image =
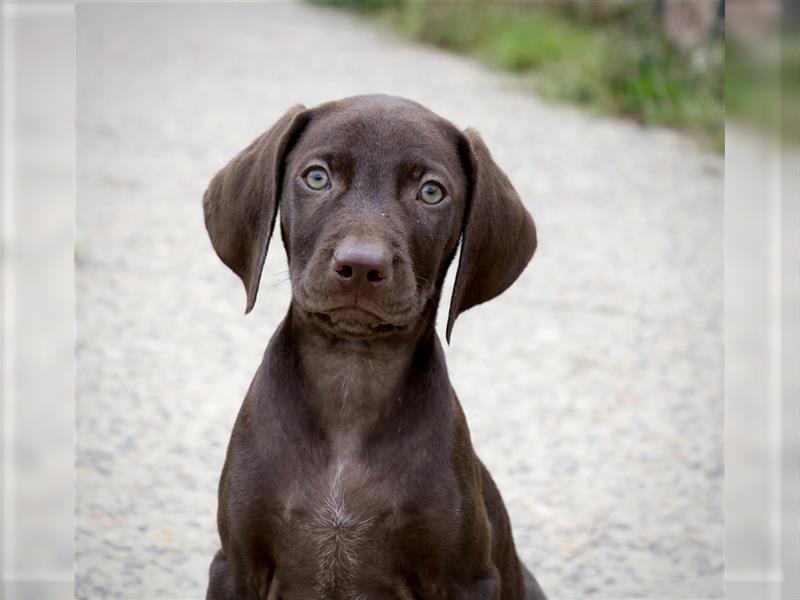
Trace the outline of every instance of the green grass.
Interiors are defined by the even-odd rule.
[[[800,37],[793,30],[762,42],[757,48],[744,46],[740,43],[731,42],[726,45],[726,65],[725,94],[727,115],[755,126],[762,131],[770,132],[787,144],[797,146],[800,141]]]
[[[626,116],[643,123],[667,125],[693,132],[718,150],[724,146],[723,44],[717,39],[687,53],[672,47],[662,36],[651,3],[620,2],[615,10],[606,12],[601,18],[575,8],[546,7],[507,2],[474,2],[347,0],[328,2],[316,0],[320,4],[329,4],[362,12],[414,39],[474,57],[496,68],[521,74],[545,97],[575,103],[608,113]]]

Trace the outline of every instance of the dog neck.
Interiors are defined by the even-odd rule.
[[[293,303],[285,322],[299,375],[307,400],[316,414],[323,429],[333,434],[349,434],[372,429],[402,408],[409,386],[409,378],[416,372],[430,373],[433,365],[415,364],[437,362],[442,354],[433,326],[435,318],[421,318],[418,327],[402,336],[358,340],[344,339],[322,329]],[[435,317],[435,305],[431,309]]]

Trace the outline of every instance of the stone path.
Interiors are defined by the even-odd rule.
[[[272,244],[256,310],[245,319],[242,285],[214,256],[202,224],[201,195],[214,172],[295,102],[311,105],[356,93],[384,92],[413,98],[462,126],[476,126],[536,217],[541,247],[526,273],[507,294],[460,317],[448,352],[451,375],[470,423],[476,448],[497,480],[512,516],[519,551],[552,598],[703,598],[722,594],[722,161],[678,134],[596,116],[541,101],[513,81],[464,58],[407,42],[351,16],[302,4],[99,4],[78,5],[78,538],[78,595],[82,598],[203,598],[209,561],[218,544],[215,526],[216,488],[231,425],[267,341],[288,305],[289,289],[283,250]]]

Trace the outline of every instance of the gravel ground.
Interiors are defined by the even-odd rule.
[[[451,375],[468,417],[476,448],[495,477],[508,505],[520,553],[552,598],[695,598],[720,596],[722,591],[722,161],[677,133],[596,116],[541,101],[514,81],[461,57],[409,43],[347,15],[300,4],[79,4],[78,8],[78,477],[77,592],[80,598],[199,598],[204,595],[208,564],[219,543],[215,528],[216,488],[232,423],[267,341],[286,309],[289,295],[284,253],[277,243],[271,247],[256,310],[245,319],[242,284],[214,256],[202,223],[201,195],[214,172],[295,102],[313,104],[358,93],[384,92],[413,98],[458,124],[478,128],[534,215],[540,234],[540,249],[523,277],[502,297],[459,318],[448,354]]]

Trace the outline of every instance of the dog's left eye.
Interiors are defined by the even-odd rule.
[[[304,180],[307,186],[314,190],[321,190],[328,186],[330,178],[327,172],[323,169],[319,167],[315,167],[306,172],[304,176]]]
[[[430,181],[423,184],[423,185],[419,192],[419,197],[424,203],[432,205],[437,204],[443,200],[446,194],[442,186],[435,182]]]

